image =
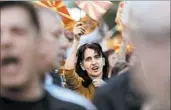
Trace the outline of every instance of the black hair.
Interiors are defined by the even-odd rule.
[[[130,60],[130,59],[132,55],[132,53],[127,53],[126,56],[126,62],[128,62],[129,64]]]
[[[96,52],[97,52],[98,55],[102,56],[105,60],[105,66],[103,68],[103,73],[102,77],[103,79],[107,79],[108,77],[108,72],[109,64],[108,60],[104,54],[101,47],[98,43],[93,43],[89,44],[87,43],[83,45],[79,47],[79,48],[76,55],[77,57],[76,65],[75,66],[76,72],[79,76],[83,78],[84,80],[82,83],[84,87],[88,87],[92,82],[92,81],[88,75],[87,71],[86,70],[82,70],[80,63],[82,63],[82,62],[84,59],[84,54],[86,50],[86,49],[90,48],[88,49],[92,49]]]
[[[116,62],[116,63],[112,69],[112,76],[116,76],[119,72],[128,67],[128,64],[130,59],[131,53],[127,53],[126,56],[126,62]],[[111,49],[108,50],[104,52],[104,53],[107,58],[110,57],[108,56],[112,54],[115,53],[115,51]]]
[[[113,68],[112,71],[112,76],[117,76],[119,72],[123,70],[128,67],[129,67],[128,64],[129,63],[123,62],[117,62]]]
[[[112,49],[110,49],[104,52],[104,53],[107,58],[112,54],[116,52]]]
[[[28,13],[30,17],[32,23],[36,28],[39,33],[40,29],[40,24],[38,19],[38,15],[36,10],[32,3],[27,1],[0,1],[0,10],[2,10],[4,8],[13,7],[18,6],[16,7],[20,7],[26,10]],[[9,19],[11,19],[10,17]],[[22,15],[21,16],[22,18]]]

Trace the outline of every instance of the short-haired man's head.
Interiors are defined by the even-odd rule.
[[[127,15],[127,19],[124,25],[126,26],[124,29],[124,35],[127,35],[132,41],[136,48],[134,52],[136,56],[136,61],[133,63],[135,63],[130,69],[133,82],[135,81],[135,88],[137,88],[137,92],[138,92],[143,95],[143,98],[148,101],[148,99],[153,99],[158,100],[162,103],[160,105],[164,104],[170,97],[169,85],[170,85],[169,81],[170,75],[170,41],[170,1],[128,1],[129,5],[128,9],[125,9],[125,15]],[[165,101],[160,101],[164,98]],[[165,109],[164,106],[163,109]]]
[[[40,46],[39,46],[41,39],[40,34],[40,26],[38,16],[35,7],[30,2],[24,1],[0,1],[0,10],[1,24],[0,22],[1,28],[0,27],[1,35],[1,45],[0,43],[1,53],[0,59],[1,65],[1,70],[0,74],[2,79],[0,80],[1,86],[1,88],[17,88],[34,87],[32,86],[27,86],[29,85],[40,81],[36,81],[39,79],[37,64],[40,60],[38,60],[39,55],[38,51]],[[32,82],[34,83],[29,83]]]
[[[67,43],[65,40],[64,34],[64,30],[62,25],[60,25],[60,21],[61,21],[57,13],[51,9],[44,7],[39,6],[37,7],[36,7],[38,12],[41,28],[41,33],[43,38],[42,49],[40,49],[40,50],[42,54],[43,59],[40,65],[42,66],[40,66],[43,70],[44,71],[51,71],[55,69],[60,67],[60,63],[63,58],[63,56],[66,50],[65,50],[67,46],[66,47]],[[61,43],[62,42],[64,43]],[[47,70],[44,70],[45,69]]]
[[[20,7],[27,11],[28,15],[29,14],[32,25],[36,28],[34,29],[37,29],[38,33],[40,30],[40,26],[38,18],[36,9],[35,8],[32,4],[31,2],[25,1],[0,1],[0,10],[4,9],[5,8],[16,7]],[[8,18],[11,19],[13,18]],[[22,18],[22,15],[21,16]]]
[[[59,23],[62,27],[61,19],[57,13],[51,9],[44,7],[40,6],[36,6],[37,12],[38,10],[39,17],[40,17],[45,14],[47,14],[53,17],[58,21],[59,21]]]

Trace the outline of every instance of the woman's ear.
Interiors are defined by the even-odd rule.
[[[83,71],[85,70],[85,69],[82,63],[80,63],[80,65]]]

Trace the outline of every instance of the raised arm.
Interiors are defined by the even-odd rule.
[[[78,47],[81,35],[83,35],[85,32],[85,30],[83,26],[84,24],[82,22],[78,22],[74,27],[74,31],[73,29],[74,34],[74,38],[70,54],[69,55],[66,60],[65,65],[65,69],[72,70],[70,69],[75,69],[76,56],[77,48]]]
[[[80,22],[76,24],[73,31],[74,33],[74,38],[72,46],[71,51],[69,54],[69,55],[66,60],[65,63],[64,68],[65,66],[64,73],[64,74],[66,81],[67,84],[70,89],[74,90],[79,92],[80,88],[82,88],[82,83],[83,79],[81,77],[80,78],[76,72],[75,74],[75,67],[76,57],[77,47],[78,47],[81,35],[83,35],[85,33],[85,29],[83,27],[83,23],[80,23]]]

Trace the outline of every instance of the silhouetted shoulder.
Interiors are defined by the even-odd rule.
[[[88,110],[82,106],[78,105],[79,104],[75,104],[71,102],[63,101],[59,99],[57,99],[53,97],[50,95],[48,96],[49,106],[50,110]]]
[[[138,98],[132,89],[129,85],[129,74],[131,73],[126,72],[116,77],[111,78],[105,86],[97,90],[96,94],[95,92],[95,98],[94,96],[93,102],[96,106],[98,110],[140,110],[140,105],[139,96]]]
[[[68,89],[63,88],[53,85],[49,85],[45,86],[45,89],[48,91],[49,95],[50,102],[52,105],[53,107],[55,104],[55,107],[59,107],[65,108],[67,110],[96,110],[96,107],[88,100],[84,97],[75,92],[72,91]],[[59,103],[59,105],[57,106],[57,103]],[[58,108],[54,109],[56,110]]]

